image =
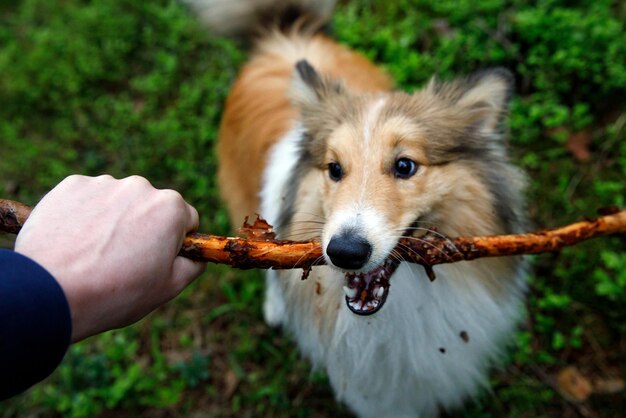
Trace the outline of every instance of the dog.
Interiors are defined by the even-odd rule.
[[[198,0],[192,3],[214,32],[247,36],[253,42],[253,52],[239,73],[226,102],[217,145],[219,186],[233,225],[240,225],[247,215],[259,213],[273,225],[280,239],[320,240],[326,265],[313,268],[307,280],[300,280],[301,270],[267,271],[263,311],[267,323],[292,333],[299,347],[315,366],[325,369],[337,398],[360,417],[428,417],[460,407],[468,398],[487,386],[488,368],[497,363],[522,314],[526,272],[524,260],[518,257],[492,258],[435,266],[436,280],[431,282],[421,266],[404,262],[393,249],[403,236],[417,241],[427,232],[449,236],[476,236],[522,232],[525,226],[524,174],[509,161],[506,148],[506,117],[514,82],[511,73],[503,69],[488,69],[444,83],[433,78],[423,89],[410,94],[394,90],[391,78],[365,57],[335,42],[321,30],[333,11],[334,1],[280,0]]]

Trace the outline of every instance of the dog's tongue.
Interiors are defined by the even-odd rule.
[[[346,303],[349,309],[354,313],[358,315],[370,315],[375,313],[382,308],[386,300],[389,291],[390,283],[389,279],[399,264],[395,259],[388,258],[382,265],[369,272],[363,273],[345,273],[347,283],[344,288]]]

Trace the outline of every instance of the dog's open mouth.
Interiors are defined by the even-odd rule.
[[[385,303],[389,292],[390,282],[390,278],[395,271],[399,264],[397,260],[389,256],[382,265],[366,273],[357,273],[349,272],[345,274],[347,284],[344,287],[345,298],[348,308],[354,313],[358,315],[370,315],[379,311]]]

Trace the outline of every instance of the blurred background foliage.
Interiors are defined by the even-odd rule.
[[[184,6],[175,1],[89,0],[1,0],[0,5],[0,196],[31,204],[68,174],[144,175],[156,186],[178,189],[200,212],[203,231],[221,234],[230,230],[216,190],[214,145],[224,98],[247,54],[246,46],[206,33]],[[510,116],[512,158],[529,173],[529,211],[536,227],[550,227],[594,215],[597,208],[626,205],[626,31],[626,2],[606,0],[455,0],[395,0],[391,1],[341,1],[332,20],[332,35],[386,67],[403,90],[416,90],[434,74],[443,79],[493,66],[507,67],[517,75],[517,90]],[[323,372],[312,372],[288,337],[264,325],[261,314],[262,274],[211,266],[206,274],[174,301],[132,327],[104,334],[73,346],[58,370],[46,381],[22,395],[0,404],[0,416],[85,417],[131,416],[300,417],[350,416],[345,408],[335,403]],[[595,240],[561,252],[534,257],[527,317],[515,336],[508,363],[492,374],[492,389],[454,416],[479,417],[597,416],[618,417],[626,410],[626,397],[619,387],[626,373],[626,241],[623,236]],[[558,372],[569,365],[595,384],[596,393],[578,404],[559,394]],[[11,236],[0,236],[0,245],[11,246]]]

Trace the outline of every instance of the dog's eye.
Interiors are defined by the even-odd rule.
[[[333,162],[328,164],[328,171],[330,179],[334,181],[340,181],[343,176],[343,172],[342,168],[340,164],[336,162]]]
[[[394,165],[394,176],[398,178],[405,179],[412,177],[417,171],[418,167],[416,162],[407,158],[399,158]]]

